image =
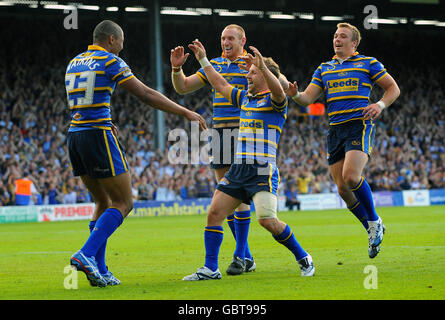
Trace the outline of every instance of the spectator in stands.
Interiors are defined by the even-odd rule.
[[[23,173],[23,178],[15,179],[15,205],[31,205],[37,203],[37,195],[39,195],[39,191],[36,187],[35,180],[32,176],[30,176],[28,172]]]
[[[62,201],[63,204],[75,204],[77,199],[77,195],[73,188],[69,185],[66,188],[66,192],[63,196]]]
[[[305,194],[310,193],[310,186],[312,179],[311,179],[309,171],[303,169],[301,174],[297,179],[298,188],[298,192],[301,194]]]
[[[298,196],[297,187],[294,185],[290,185],[286,190],[286,201],[285,206],[290,210],[294,210],[295,206],[297,209],[298,210],[300,210],[300,201],[298,200]]]
[[[0,178],[0,206],[5,206],[10,205],[11,200],[10,195],[5,185],[4,185],[2,180]]]
[[[36,186],[42,191],[45,184],[53,183],[58,194],[62,195],[66,184],[71,176],[65,143],[65,126],[68,116],[62,76],[52,70],[63,70],[70,54],[83,49],[81,35],[70,34],[70,42],[64,41],[64,29],[52,29],[50,21],[37,18],[24,24],[20,18],[13,18],[0,21],[3,38],[10,46],[0,49],[0,142],[0,177],[11,199],[9,205],[15,205],[15,179],[10,179],[11,175],[21,176],[25,170],[37,179]],[[429,56],[420,60],[418,67],[406,68],[413,61],[413,53],[393,44],[394,36],[406,43],[411,35],[396,30],[392,36],[376,31],[366,36],[370,43],[378,37],[378,42],[392,48],[391,53],[377,49],[376,54],[391,67],[391,71],[398,80],[403,93],[395,103],[382,114],[382,121],[376,122],[376,143],[373,149],[373,159],[366,169],[366,176],[373,180],[372,190],[402,190],[396,180],[403,168],[412,163],[412,183],[419,179],[421,188],[445,188],[445,96],[441,86],[445,81],[445,71],[442,65],[436,66],[430,61],[441,61],[441,52],[437,45],[444,37],[422,33]],[[331,184],[331,192],[336,192],[327,170],[325,132],[328,125],[327,116],[310,119],[305,108],[300,108],[289,98],[288,117],[280,143],[277,161],[282,177],[297,176],[296,168],[306,165],[308,171],[313,173],[312,192],[322,192],[321,184]],[[153,191],[170,169],[161,168],[170,164],[162,162],[164,155],[157,152],[155,145],[156,127],[151,119],[155,118],[153,112],[123,90],[113,97],[113,118],[119,126],[119,137],[125,147],[130,168],[136,168],[136,159],[140,157],[145,171],[153,174],[148,183]],[[283,72],[290,79],[301,79],[299,83],[302,88],[310,82],[313,69],[326,55],[322,41],[313,44],[312,37],[326,38],[324,31],[316,28],[309,33],[298,33],[298,41],[291,42],[293,50],[285,49],[278,43],[267,53],[286,62]],[[195,110],[211,122],[212,109],[205,107],[211,104],[211,94],[205,90],[197,91],[192,95],[181,96],[175,92],[170,81],[170,66],[165,63],[164,94],[186,106],[195,106]],[[174,167],[174,172],[184,177],[180,187],[187,190],[187,199],[196,197],[196,167],[180,165]],[[55,39],[59,39],[58,46],[52,50],[35,50],[31,55],[22,54],[20,62],[15,58],[22,50],[24,40],[31,46],[40,48],[36,31],[46,33]],[[131,55],[131,63],[140,73],[140,78],[150,85],[149,70],[145,65],[145,60],[134,53],[144,51],[147,47],[129,43],[125,54]],[[175,31],[179,27],[171,25],[164,28],[169,37],[163,38],[164,52],[168,51],[187,37],[187,30]],[[165,114],[166,132],[175,128],[190,128],[180,118]],[[265,40],[264,35],[249,31],[249,42],[262,47]],[[214,34],[221,31],[216,30],[199,36],[209,44],[216,40]],[[53,67],[43,73],[34,61],[41,61]],[[371,100],[376,101],[382,94],[376,86],[371,93]],[[188,63],[183,66],[185,73],[190,74],[197,65]],[[291,53],[303,49],[307,54],[296,57]],[[53,136],[53,141],[44,146],[46,135]],[[91,198],[81,198],[75,201],[91,201]],[[139,177],[132,173],[132,179],[136,182]],[[196,34],[190,30],[190,40]],[[273,35],[273,30],[267,30],[268,34]],[[213,192],[214,182],[209,189]],[[131,104],[131,110],[124,107]]]

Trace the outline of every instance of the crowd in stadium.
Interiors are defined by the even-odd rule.
[[[52,32],[52,26],[42,23],[38,29],[26,29],[31,33],[46,32],[54,37],[54,44],[22,55],[24,45],[19,41],[5,41],[12,45],[0,49],[0,130],[0,205],[15,205],[15,180],[27,177],[34,182],[33,204],[77,203],[92,201],[81,180],[72,175],[66,147],[66,133],[69,120],[64,83],[64,73],[68,60],[89,44],[78,32],[75,39],[81,46],[63,40],[63,33]],[[376,126],[376,143],[365,173],[373,191],[439,188],[445,188],[445,98],[442,88],[445,73],[435,62],[440,61],[439,50],[431,52],[429,60],[404,44],[409,38],[390,34],[386,37],[365,38],[358,52],[368,55],[375,55],[385,66],[399,84],[401,95],[394,105],[384,111]],[[119,138],[125,150],[132,173],[134,200],[173,200],[198,197],[211,197],[216,183],[212,170],[205,164],[171,164],[166,156],[173,142],[167,141],[165,151],[155,149],[156,133],[153,121],[155,113],[122,89],[117,89],[112,99],[114,121],[119,128]],[[289,98],[288,117],[279,146],[278,166],[281,174],[280,195],[296,191],[300,194],[336,192],[326,159],[326,135],[328,128],[327,116],[310,116]],[[248,43],[263,49],[263,54],[275,57],[288,80],[297,80],[301,91],[307,86],[316,67],[323,61],[329,60],[332,55],[331,34],[324,35],[319,41],[313,41],[311,35],[300,34],[278,43],[270,50],[264,37],[253,34],[250,39],[247,27]],[[177,95],[170,81],[169,49],[179,44],[174,37],[164,37],[164,94],[173,100],[204,115],[211,127],[211,97],[209,88],[184,96]],[[128,45],[122,55],[137,77],[150,85],[149,69],[145,59],[138,59],[139,47]],[[199,34],[201,40],[209,45],[209,56],[218,54],[219,32]],[[177,116],[165,114],[166,133],[175,128],[183,128],[189,131],[189,124]],[[5,37],[16,39],[13,26],[2,23]],[[389,53],[372,47],[372,41],[380,41],[379,47],[392,46],[399,49]],[[190,56],[184,69],[187,75],[199,66]],[[42,39],[31,35],[28,40],[30,48]],[[377,86],[373,92],[374,102],[382,94]],[[272,30],[268,39],[277,38]],[[125,39],[133,36],[130,32]]]

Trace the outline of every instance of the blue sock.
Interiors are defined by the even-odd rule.
[[[95,226],[88,239],[84,245],[80,250],[88,257],[95,256],[101,247],[116,229],[121,225],[123,221],[123,217],[119,210],[115,208],[107,208],[104,212],[96,222]]]
[[[223,227],[219,226],[206,226],[204,232],[204,238],[206,254],[205,257],[205,263],[204,265],[213,271],[216,271],[218,268],[218,262],[219,250],[223,240],[223,233],[224,235]]]
[[[98,267],[100,273],[103,274],[107,273],[108,269],[105,262],[105,253],[107,241],[105,241],[105,243],[101,246],[97,252],[95,257]],[[90,233],[92,232],[96,224],[96,221],[90,221],[89,225]]]
[[[367,220],[368,220],[367,212],[363,205],[361,204],[359,200],[357,200],[357,201],[353,206],[349,207],[348,208],[362,224],[365,227],[366,231],[369,227]]]
[[[295,255],[296,260],[300,260],[301,259],[308,255],[308,254],[300,245],[296,239],[292,231],[288,225],[286,225],[286,226],[282,233],[276,236],[273,236],[276,241],[285,246]]]
[[[235,238],[236,241],[236,235],[235,222],[234,224],[235,218],[235,214],[234,214],[227,216],[227,222],[229,226],[229,228],[230,228],[234,238]]]
[[[364,207],[367,213],[368,219],[368,221],[375,221],[379,219],[379,217],[375,209],[374,202],[372,196],[372,192],[370,187],[366,180],[362,177],[359,183],[355,187],[351,189],[356,197],[361,203]]]
[[[235,219],[234,223],[236,234],[236,247],[234,255],[242,259],[247,258],[252,260],[252,256],[248,244],[248,236],[251,219],[251,215],[250,210],[246,211],[235,211]]]

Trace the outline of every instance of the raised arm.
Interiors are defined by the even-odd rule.
[[[268,69],[261,54],[258,49],[250,45],[249,47],[255,55],[248,54],[249,59],[252,59],[252,63],[260,70],[267,84],[267,86],[271,92],[271,99],[276,102],[283,102],[287,98],[279,79]]]
[[[208,60],[206,56],[206,52],[204,47],[200,41],[197,39],[187,46],[194,52],[196,58],[203,68],[208,80],[213,87],[227,99],[230,100],[231,98],[232,87],[213,67]]]
[[[184,47],[178,46],[171,50],[171,54],[170,59],[172,67],[172,71],[171,75],[172,83],[176,92],[182,95],[190,93],[195,91],[203,87],[204,85],[196,74],[194,74],[186,77],[182,69],[182,66],[186,61],[190,53],[184,54]]]
[[[159,92],[153,89],[148,87],[135,77],[130,79],[119,85],[134,95],[142,102],[155,108],[166,112],[175,114],[183,116],[190,121],[198,121],[201,129],[203,130],[207,128],[205,120],[198,114],[176,103],[165,96]]]
[[[304,106],[311,104],[317,100],[322,94],[323,93],[322,89],[317,86],[313,85],[309,85],[305,90],[304,92],[299,92],[298,90],[298,86],[296,81],[292,82],[294,83],[289,82],[289,88],[285,91],[287,95],[291,97],[297,104]]]

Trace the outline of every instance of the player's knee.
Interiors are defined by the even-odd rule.
[[[286,225],[284,222],[282,222],[276,218],[269,218],[267,219],[260,219],[258,220],[261,226],[263,227],[270,232],[274,236],[279,234],[282,233]]]
[[[354,187],[355,186],[360,182],[361,176],[361,175],[356,173],[353,171],[345,171],[343,175],[343,179],[346,185],[349,189]]]
[[[273,218],[261,218],[259,219],[258,220],[259,224],[267,230],[272,233],[274,233],[274,220],[277,220]]]
[[[224,221],[225,217],[223,217],[220,211],[211,206],[207,214],[207,225],[218,225],[222,223]]]
[[[107,208],[111,206],[111,201],[108,199],[104,199],[106,200],[95,200],[95,204],[97,212],[104,212]]]

